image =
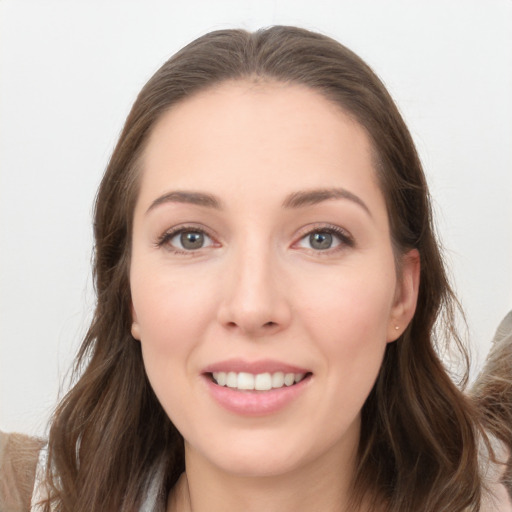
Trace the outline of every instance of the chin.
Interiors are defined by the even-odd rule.
[[[237,456],[228,460],[218,461],[218,466],[225,472],[243,478],[255,478],[276,477],[291,473],[301,466],[300,462],[286,457],[268,457],[256,454],[244,457]]]
[[[212,451],[212,444],[201,451],[200,458],[207,459],[211,465],[230,475],[246,478],[256,478],[275,477],[292,473],[311,464],[318,457],[322,457],[323,448],[314,446],[306,447],[304,442],[300,443],[285,443],[286,436],[280,436],[278,441],[277,438],[267,439],[257,436],[245,436],[241,439],[232,438],[227,442],[219,442]],[[193,450],[197,456],[198,451]]]

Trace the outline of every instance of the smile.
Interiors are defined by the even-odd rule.
[[[224,386],[229,388],[241,390],[246,390],[267,391],[273,389],[278,389],[286,386],[288,387],[300,382],[305,378],[306,373],[286,373],[279,371],[272,373],[262,373],[254,374],[246,372],[225,372],[220,371],[211,373],[214,382],[220,386]]]
[[[238,358],[234,358],[227,360],[215,362],[205,367],[201,373],[210,395],[218,405],[237,415],[253,417],[277,413],[286,408],[305,394],[310,387],[313,377],[313,372],[306,367],[298,366],[277,360],[265,359],[250,361]]]

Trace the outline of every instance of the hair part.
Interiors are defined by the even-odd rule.
[[[397,342],[388,345],[379,377],[362,410],[362,427],[353,497],[354,508],[369,498],[395,512],[442,510],[446,512],[478,511],[480,499],[477,439],[481,427],[473,420],[472,405],[450,379],[435,349],[434,326],[442,314],[446,315],[445,340],[456,343],[464,360],[468,358],[454,328],[454,310],[458,307],[447,278],[434,229],[427,185],[411,135],[394,103],[381,81],[357,55],[328,37],[299,28],[278,26],[252,33],[241,30],[214,31],[192,42],[167,61],[141,90],[133,106],[99,188],[94,214],[96,311],[76,362],[77,382],[56,410],[50,432],[47,477],[50,493],[45,510],[53,503],[59,511],[115,510],[125,512],[136,510],[162,453],[165,458],[165,492],[169,492],[184,468],[183,441],[157,400],[145,375],[140,347],[130,335],[131,307],[129,276],[132,221],[145,145],[156,123],[174,105],[198,93],[228,81],[250,80],[302,85],[320,93],[351,116],[366,130],[375,153],[377,178],[386,201],[393,244],[398,256],[415,247],[421,255],[421,275],[417,309],[413,320]]]

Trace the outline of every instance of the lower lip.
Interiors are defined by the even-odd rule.
[[[211,395],[217,403],[229,411],[240,415],[251,416],[261,416],[271,414],[279,411],[291,403],[303,393],[311,379],[311,375],[306,376],[302,381],[293,385],[266,391],[244,391],[217,385],[208,375],[204,375],[208,388]]]

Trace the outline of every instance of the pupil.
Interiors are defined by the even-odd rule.
[[[204,234],[197,232],[183,232],[180,237],[180,241],[182,245],[185,249],[198,249],[202,247],[204,243]]]
[[[310,235],[310,243],[312,248],[320,250],[325,250],[330,248],[332,244],[332,234],[323,232],[325,233],[315,233]]]

